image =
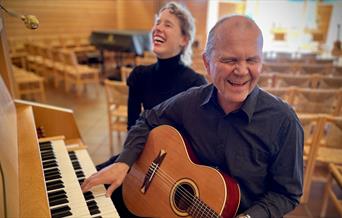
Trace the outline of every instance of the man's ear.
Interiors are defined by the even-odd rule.
[[[210,70],[209,61],[207,56],[204,52],[202,55],[202,59],[205,67],[208,74],[209,76],[210,74]]]

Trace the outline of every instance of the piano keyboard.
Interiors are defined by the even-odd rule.
[[[103,185],[97,186],[89,192],[83,194],[80,185],[78,177],[82,178],[89,175],[87,171],[90,165],[95,169],[89,156],[86,150],[76,153],[81,153],[89,158],[79,158],[79,163],[80,169],[74,170],[75,166],[78,166],[75,161],[71,161],[63,140],[54,140],[52,141],[40,142],[40,148],[43,168],[50,209],[52,218],[67,217],[113,217],[117,218],[119,216],[110,198],[104,197],[105,189]],[[82,175],[83,166],[86,169]],[[85,163],[81,161],[88,161]]]
[[[98,211],[101,213],[95,215],[98,215],[106,217],[119,217],[116,211],[114,215],[112,209],[114,207],[111,199],[105,196],[106,190],[104,186],[100,184],[100,186],[93,187],[91,191],[84,193],[85,198],[88,206],[90,205],[95,213]],[[92,162],[91,158],[86,150],[77,150],[69,152],[69,156],[80,184],[82,184],[85,178],[90,176],[97,171]],[[90,209],[91,213],[92,214],[91,207]]]

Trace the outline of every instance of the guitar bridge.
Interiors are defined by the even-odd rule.
[[[149,186],[152,181],[152,180],[159,169],[160,166],[165,157],[167,152],[165,150],[161,149],[159,153],[155,159],[154,159],[149,168],[146,175],[145,176],[144,181],[140,189],[141,192],[144,193],[147,191]]]

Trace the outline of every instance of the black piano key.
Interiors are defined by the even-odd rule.
[[[75,170],[80,169],[81,169],[81,167],[79,163],[77,162],[72,162],[73,167]]]
[[[102,218],[102,216],[98,215],[100,216],[94,216],[91,218]]]
[[[75,172],[78,179],[80,177],[85,177],[84,173],[81,171],[77,171]]]
[[[54,154],[52,153],[45,153],[47,154],[42,154],[41,157],[42,157],[42,161],[53,160],[57,159],[56,158]]]
[[[61,198],[63,199],[58,199],[50,201],[49,202],[50,207],[63,204],[68,203],[70,202],[65,198]]]
[[[48,181],[57,179],[61,179],[62,178],[61,175],[47,175],[49,176],[45,176],[45,181]]]
[[[44,162],[41,164],[43,164],[43,168],[47,168],[56,167],[58,166],[56,161],[54,160],[50,161]]]
[[[49,198],[54,196],[55,195],[66,194],[65,190],[56,190],[58,191],[49,192],[48,195]]]
[[[98,206],[97,205],[96,201],[92,200],[90,201],[88,201],[86,202],[88,207],[94,206]]]
[[[49,145],[50,144],[51,146],[51,142],[49,141],[45,141],[47,142],[40,142],[39,144],[40,146],[45,145]]]
[[[50,201],[53,201],[61,199],[68,199],[67,195],[65,194],[58,194],[60,195],[49,196],[48,198],[50,203]]]
[[[60,183],[55,183],[57,184],[53,184],[47,185],[47,189],[48,191],[58,189],[66,187],[64,185]]]
[[[101,213],[98,209],[89,209],[90,214],[93,215]]]
[[[46,182],[46,184],[47,186],[59,184],[63,184],[63,181],[61,180],[58,180],[54,181]]]
[[[77,156],[74,154],[69,153],[69,156],[71,160],[78,160]]]
[[[50,176],[62,175],[61,174],[59,171],[53,171],[55,172],[51,171],[53,172],[45,173],[44,174],[45,177]]]
[[[69,211],[63,211],[65,212],[55,213],[57,214],[52,214],[52,216],[50,217],[55,218],[61,218],[70,216],[73,214]]]
[[[61,206],[50,209],[52,215],[57,214],[63,212],[70,211],[71,209],[68,205],[64,205],[62,206]]]
[[[84,197],[86,200],[87,201],[94,199],[95,199],[93,195],[84,195]]]
[[[43,152],[49,152],[53,150],[54,149],[50,146],[45,146],[47,147],[40,147],[40,151]]]
[[[58,168],[50,168],[49,171],[44,171],[44,176],[48,176],[61,175],[60,170],[59,172]]]

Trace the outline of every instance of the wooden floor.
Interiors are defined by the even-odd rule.
[[[47,86],[47,104],[68,108],[74,111],[75,118],[83,139],[85,143],[88,147],[88,151],[93,160],[94,164],[98,164],[106,160],[111,156],[109,146],[109,142],[106,105],[105,95],[103,86],[100,87],[100,94],[97,98],[95,92],[91,87],[80,97],[78,97],[74,94],[70,93],[66,93],[61,89],[48,88]],[[309,204],[307,206],[313,217],[318,218],[320,213],[324,183],[323,181],[313,183]],[[305,207],[302,205],[288,215],[285,217],[287,218],[311,217],[305,211]],[[336,218],[340,217],[330,201],[326,218],[327,217],[332,218]],[[114,149],[115,153],[119,153],[121,151],[122,147],[121,143],[114,141]]]

